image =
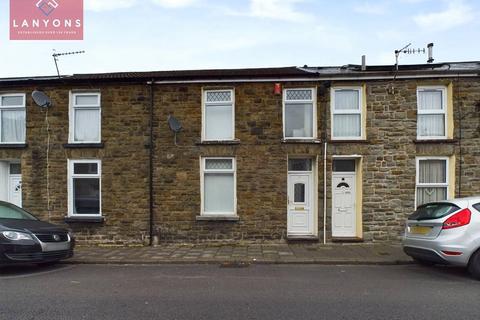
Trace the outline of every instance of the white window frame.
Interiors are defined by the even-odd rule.
[[[6,94],[0,94],[0,104],[1,102],[2,97],[22,97],[23,103],[22,101],[22,105],[14,106],[4,106],[0,105],[0,144],[24,144],[26,141],[26,121],[27,123],[26,114],[26,94],[22,93],[10,93]],[[23,141],[7,142],[1,141],[1,134],[3,129],[2,126],[2,114],[4,110],[13,111],[22,111],[24,112],[25,120],[24,132],[25,140]]]
[[[236,157],[200,157],[200,168],[201,198],[201,216],[220,217],[237,217],[237,190],[236,161]],[[206,212],[205,209],[204,197],[205,193],[205,186],[204,182],[205,173],[233,173],[234,185],[234,212]],[[232,160],[232,169],[205,169],[206,165],[206,160],[228,160]]]
[[[235,140],[235,89],[203,89],[202,92],[202,141],[230,141]],[[231,138],[221,139],[207,139],[206,134],[206,108],[209,106],[222,105],[226,104],[231,104],[232,110],[232,127]],[[231,93],[231,100],[229,101],[207,102],[207,93],[212,92],[224,92],[227,91]]]
[[[364,129],[365,118],[363,102],[363,87],[359,86],[343,86],[339,87],[331,87],[331,104],[330,108],[331,112],[331,140],[365,140],[365,127]],[[335,115],[360,115],[360,136],[345,136],[337,137],[334,135],[335,129],[334,121]],[[359,95],[359,101],[358,110],[353,109],[347,110],[335,110],[335,95],[336,91],[341,91],[344,90],[357,91]]]
[[[79,92],[71,91],[70,94],[69,120],[69,143],[74,144],[101,143],[102,135],[102,125],[101,127],[102,120],[101,93],[97,91],[91,91],[89,92],[85,91]],[[94,110],[98,109],[99,113],[99,119],[98,123],[99,131],[99,139],[95,141],[75,141],[75,109],[83,109]],[[98,96],[98,105],[90,105],[86,106],[82,105],[78,106],[75,103],[77,96],[90,96],[94,95]]]
[[[68,159],[68,217],[86,217],[84,218],[92,217],[101,217],[102,215],[102,160],[95,160],[89,159],[76,160]],[[74,209],[73,196],[74,198],[73,189],[73,178],[99,178],[99,213],[95,214],[75,214]],[[98,170],[97,174],[74,174],[74,165],[79,163],[96,163]]]
[[[447,102],[447,86],[418,86],[417,89],[417,140],[428,140],[443,139],[447,139],[448,125]],[[418,115],[443,115],[445,123],[444,126],[444,136],[420,136],[418,130]],[[421,110],[419,105],[420,101],[420,92],[425,91],[431,91],[433,90],[442,92],[442,111],[436,110]]]
[[[316,88],[295,88],[285,88],[283,91],[282,115],[283,127],[283,138],[286,140],[308,140],[317,139],[317,102],[316,98],[317,94]],[[312,137],[286,137],[286,103],[291,104],[302,104],[311,103],[313,111],[312,114]],[[312,100],[287,100],[287,92],[291,90],[308,90],[312,92]]]
[[[449,157],[441,156],[425,156],[420,157],[416,157],[416,168],[415,191],[415,208],[417,208],[418,199],[417,198],[418,188],[442,188],[440,187],[446,188],[446,194],[448,199],[450,192],[450,184],[449,169],[450,161]],[[445,173],[446,175],[446,183],[419,183],[419,171],[420,167],[419,165],[420,161],[428,161],[431,160],[441,160],[446,161]]]

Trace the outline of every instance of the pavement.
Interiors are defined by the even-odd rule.
[[[64,262],[70,264],[222,264],[226,265],[271,264],[317,264],[336,265],[340,264],[389,265],[407,264],[412,263],[411,258],[404,254],[400,244],[313,244],[297,243],[295,244],[233,244],[226,245],[215,244],[179,244],[163,245],[152,247],[76,247],[75,252],[75,257]]]

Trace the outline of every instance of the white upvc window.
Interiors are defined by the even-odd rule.
[[[363,109],[362,104],[363,98],[362,87],[336,87],[331,89],[331,116],[332,140],[336,139],[341,140],[358,140],[363,138],[363,133],[365,128],[363,128]]]
[[[102,200],[101,195],[101,160],[68,160],[68,216],[83,217],[101,216],[102,212],[101,207]]]
[[[447,88],[444,86],[422,86],[417,88],[417,139],[445,139],[447,136],[447,109],[446,102]]]
[[[449,157],[416,157],[416,207],[429,202],[433,202],[447,199],[449,194],[449,176],[448,172],[449,166]]]
[[[70,118],[69,143],[101,143],[101,94],[98,92],[72,92],[70,95]]]
[[[233,140],[235,135],[235,105],[234,101],[235,95],[234,90],[230,89],[228,90],[205,90],[203,91],[202,130],[202,140],[207,141],[212,141]]]
[[[317,134],[316,119],[316,90],[313,88],[293,88],[283,90],[283,117],[284,139],[315,139]]]
[[[236,167],[235,158],[229,157],[208,157],[206,158],[201,158],[201,207],[202,205],[201,215],[224,216],[236,216]]]
[[[26,131],[26,98],[25,94],[0,94],[0,144],[14,144],[25,143]]]

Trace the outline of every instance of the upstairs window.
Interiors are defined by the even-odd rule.
[[[70,123],[70,143],[101,143],[101,97],[100,93],[72,93],[71,96]]]
[[[284,108],[283,112],[284,116],[284,139],[311,139],[316,138],[316,126],[315,89],[286,89],[284,92]]]
[[[362,120],[362,87],[355,88],[333,88],[332,91],[332,139],[361,139],[363,135]]]
[[[234,140],[234,90],[205,90],[203,99],[204,103],[203,118],[203,140]]]
[[[447,121],[446,106],[446,87],[418,87],[417,92],[417,139],[442,139],[446,138]]]
[[[5,94],[0,96],[0,143],[7,144],[12,144],[25,143],[26,129],[26,98],[24,94]]]

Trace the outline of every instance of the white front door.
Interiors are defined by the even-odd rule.
[[[22,182],[21,175],[11,175],[9,176],[8,197],[8,202],[12,203],[19,207],[22,207]]]
[[[333,186],[332,187],[333,192],[332,207],[332,237],[356,237],[356,192],[355,188],[356,178],[355,173],[347,172],[349,173],[334,172],[332,179]]]
[[[299,236],[309,236],[314,235],[314,216],[313,183],[313,173],[288,173],[288,208],[287,231],[288,235]]]

